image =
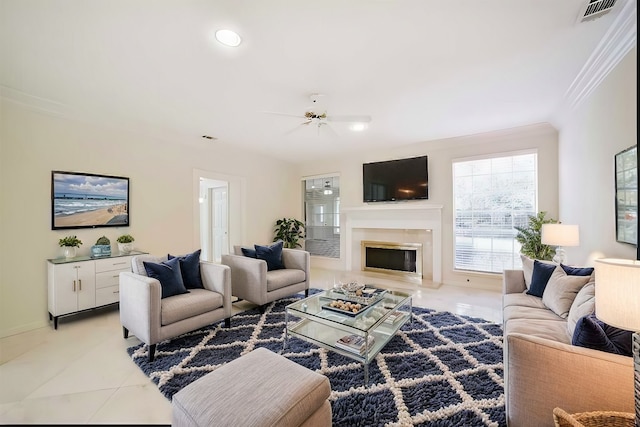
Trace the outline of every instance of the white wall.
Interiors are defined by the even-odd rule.
[[[275,220],[285,216],[300,216],[299,180],[291,164],[256,155],[224,149],[219,145],[193,137],[193,141],[165,141],[40,112],[3,99],[0,114],[0,337],[46,325],[47,319],[47,259],[61,256],[58,239],[75,233],[83,242],[78,254],[89,254],[91,245],[103,234],[110,238],[114,247],[117,236],[127,233],[134,235],[136,248],[153,254],[183,253],[197,249],[199,245],[197,226],[197,189],[194,194],[193,172],[197,169],[239,178],[246,188],[245,201],[246,213],[231,213],[232,221],[243,221],[241,228],[246,243],[271,243]],[[130,177],[131,227],[51,231],[50,175],[52,170],[78,171]]]
[[[500,276],[455,273],[452,266],[453,253],[451,171],[451,159],[506,151],[537,148],[539,155],[539,209],[564,222],[580,224],[581,247],[566,249],[571,264],[583,265],[600,256],[635,258],[635,247],[615,242],[613,155],[637,142],[636,47],[584,103],[563,122],[558,136],[551,126],[539,125],[460,138],[423,142],[395,149],[369,151],[306,163],[297,167],[261,156],[225,150],[214,143],[179,140],[170,142],[37,112],[5,100],[0,105],[0,337],[45,325],[47,320],[46,259],[59,256],[58,238],[75,233],[84,243],[80,251],[84,254],[102,233],[113,239],[125,231],[135,236],[137,248],[153,253],[184,252],[195,249],[193,170],[198,169],[235,177],[244,184],[246,212],[240,215],[245,243],[270,242],[274,220],[285,216],[302,218],[299,177],[340,172],[342,207],[361,206],[361,163],[424,154],[429,155],[430,203],[443,204],[443,278],[445,283],[479,286],[499,286]],[[131,228],[57,231],[50,230],[50,172],[55,169],[129,176],[131,180]],[[322,262],[314,257],[314,266],[345,268],[342,263]]]
[[[587,99],[563,121],[559,137],[560,177],[560,194],[559,209],[562,222],[580,225],[580,247],[566,249],[569,262],[581,265],[593,265],[593,260],[604,256],[617,258],[636,259],[636,248],[631,245],[616,242],[615,227],[614,154],[637,144],[637,65],[636,48],[635,46]]]
[[[453,159],[529,149],[537,149],[539,166],[538,186],[539,192],[539,210],[548,211],[550,217],[557,217],[558,205],[557,131],[548,123],[463,137],[423,142],[396,148],[355,153],[302,164],[299,170],[300,176],[307,176],[339,172],[341,179],[341,209],[362,206],[362,163],[371,161],[386,160],[428,154],[429,180],[429,203],[443,206],[442,216],[443,260],[443,283],[496,288],[501,286],[501,276],[496,274],[485,274],[456,272],[453,268],[453,232],[452,163]],[[335,261],[313,257],[314,266],[324,266],[346,270],[344,251],[341,260]]]

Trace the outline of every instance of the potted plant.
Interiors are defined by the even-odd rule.
[[[302,247],[298,240],[305,238],[304,227],[304,223],[296,219],[284,218],[276,221],[274,242],[282,239],[284,248],[293,248]]]
[[[133,243],[135,240],[131,235],[127,234],[118,237],[117,239],[119,252],[124,253],[128,253],[132,251],[133,247]]]
[[[554,249],[548,245],[542,244],[541,239],[541,230],[543,224],[553,223],[557,223],[557,220],[550,218],[549,219],[545,218],[547,212],[542,211],[535,215],[529,215],[528,225],[525,227],[514,227],[518,232],[515,238],[521,245],[520,253],[532,259],[545,260],[552,260],[554,253]]]
[[[106,236],[102,236],[97,240],[95,245],[91,247],[91,251],[92,257],[111,256],[111,247],[110,240]]]
[[[83,244],[81,240],[80,240],[75,236],[69,236],[59,239],[59,246],[64,248],[64,254],[65,258],[72,258],[76,256],[76,252],[78,247]]]

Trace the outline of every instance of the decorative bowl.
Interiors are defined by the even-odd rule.
[[[364,286],[366,285],[355,282],[351,282],[347,283],[343,283],[341,286],[341,289],[344,293],[348,295],[352,295],[356,294],[357,291],[362,290],[366,287]]]

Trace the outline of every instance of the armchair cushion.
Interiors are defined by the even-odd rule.
[[[143,262],[144,267],[149,277],[159,280],[162,290],[162,294],[161,298],[164,298],[189,292],[185,287],[183,281],[178,257],[173,259],[166,261],[159,264],[150,262]]]
[[[219,293],[210,291],[203,289],[193,289],[187,294],[176,295],[170,298],[166,298],[161,301],[161,324],[164,326],[205,313],[215,310],[223,306],[223,296]]]
[[[177,257],[179,261],[181,273],[184,285],[188,289],[200,289],[204,288],[201,277],[200,266],[200,260],[201,248],[196,251],[186,255]],[[169,254],[168,259],[170,260],[176,257]]]
[[[255,248],[256,258],[266,261],[267,265],[267,270],[269,271],[281,269],[284,269],[285,267],[282,261],[282,256],[283,242],[279,241],[269,246],[254,245]]]
[[[305,272],[303,270],[293,269],[280,269],[278,270],[268,271],[266,277],[267,275],[267,291],[271,291],[285,287],[297,283],[304,282],[306,278]]]

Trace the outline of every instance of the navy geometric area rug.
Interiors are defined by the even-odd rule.
[[[414,307],[412,311],[413,322],[408,321],[369,365],[369,387],[364,386],[363,364],[295,338],[290,338],[284,357],[329,377],[332,392],[330,397],[334,426],[506,426],[503,373],[502,329],[500,325],[481,319]],[[229,330],[221,322],[158,344],[154,363],[147,362],[147,346],[142,344],[128,348],[128,354],[168,399],[185,386],[230,361],[259,347],[265,347],[277,353],[281,352],[284,338],[285,306],[304,296],[299,294],[270,303],[262,315],[257,308],[233,316]]]

